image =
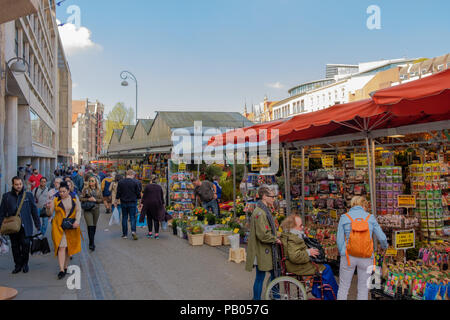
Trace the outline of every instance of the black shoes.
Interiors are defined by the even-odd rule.
[[[64,278],[66,274],[66,272],[62,271],[61,270],[58,274],[58,280],[60,280]]]
[[[95,226],[88,226],[88,230],[89,244],[89,248],[91,251],[95,251],[95,241],[94,243],[96,228]]]
[[[17,274],[22,271],[22,267],[15,267],[15,268],[12,272],[12,274]]]
[[[29,266],[27,265],[25,265],[22,270],[24,274],[25,273],[28,273],[29,271]]]

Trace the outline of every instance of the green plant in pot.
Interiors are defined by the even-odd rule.
[[[214,214],[210,213],[206,215],[206,218],[208,222],[208,225],[212,225],[216,224],[216,216]]]
[[[177,231],[178,219],[173,219],[172,224],[172,228],[174,236],[175,235],[177,235]]]

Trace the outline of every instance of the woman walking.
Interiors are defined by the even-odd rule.
[[[160,222],[164,221],[166,214],[164,204],[164,196],[162,187],[156,183],[157,178],[154,174],[151,177],[151,183],[146,186],[143,192],[143,197],[142,197],[140,206],[141,208],[141,221],[144,220],[145,215],[147,217],[148,229],[149,231],[147,237],[149,238],[153,238],[153,225],[155,229],[155,239],[159,239],[159,234]]]
[[[120,200],[116,198],[117,194],[117,190],[119,181],[124,178],[123,177],[123,176],[119,174],[116,174],[113,181],[110,186],[110,190],[112,199],[112,205],[118,209],[120,214],[121,214],[121,209]],[[116,204],[117,202],[117,206]]]
[[[373,244],[373,234],[374,232],[383,249],[388,249],[388,243],[385,235],[374,216],[368,213],[369,203],[364,197],[356,196],[351,201],[351,210],[346,214],[341,216],[338,227],[337,240],[338,247],[341,257],[339,279],[340,280],[337,300],[347,300],[348,293],[354,274],[355,268],[357,268],[358,280],[358,289],[357,300],[368,300],[368,289],[367,282],[374,267]]]
[[[47,211],[49,214],[55,212],[55,215],[52,221],[52,235],[55,251],[55,255],[58,259],[60,270],[58,275],[58,279],[61,279],[65,277],[70,259],[70,257],[80,252],[81,252],[81,232],[80,228],[81,212],[81,205],[78,199],[70,195],[69,188],[66,182],[60,182],[59,194],[52,202],[47,205]],[[65,218],[74,219],[76,221],[72,224],[73,228],[64,230],[62,226]]]
[[[89,244],[89,249],[94,252],[95,249],[95,242],[94,240],[96,231],[97,221],[98,223],[100,209],[99,206],[103,201],[102,192],[99,185],[98,180],[93,176],[88,179],[88,184],[84,188],[81,195],[80,199],[83,207],[84,216],[87,226],[88,230]]]

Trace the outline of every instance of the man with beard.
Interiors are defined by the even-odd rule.
[[[30,251],[30,240],[33,235],[33,224],[40,233],[41,225],[35,201],[33,194],[24,190],[23,181],[18,177],[13,177],[12,182],[13,187],[11,191],[4,194],[0,206],[0,227],[6,217],[16,216],[17,212],[21,220],[21,227],[19,232],[10,235],[12,250],[15,264],[15,268],[12,273],[16,274],[22,271],[26,274],[29,270],[28,262]]]

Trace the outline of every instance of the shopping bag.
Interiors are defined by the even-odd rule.
[[[115,225],[119,225],[120,223],[120,214],[118,208],[116,208],[118,207],[114,208],[113,213],[111,216],[109,223],[109,226]]]
[[[34,236],[32,239],[31,246],[31,255],[33,255],[41,251],[41,241],[39,237],[38,236]]]
[[[9,243],[6,237],[2,236],[0,236],[0,255],[8,254],[9,252]]]
[[[48,238],[44,238],[42,239],[41,240],[41,251],[43,255],[45,255],[51,252],[48,240],[46,239]]]

